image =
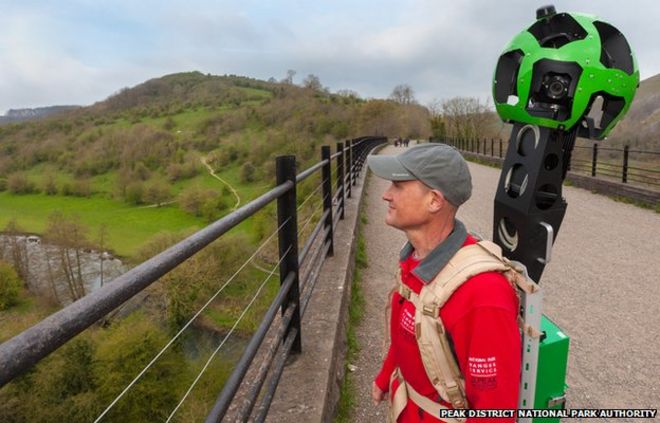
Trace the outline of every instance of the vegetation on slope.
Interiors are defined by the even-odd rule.
[[[219,177],[234,187],[243,203],[273,187],[275,156],[295,153],[300,171],[320,159],[320,146],[363,135],[386,135],[416,138],[429,136],[427,110],[414,104],[383,100],[363,100],[351,95],[332,95],[317,85],[304,88],[287,83],[274,83],[233,76],[214,76],[193,72],[164,76],[122,91],[102,102],[42,120],[0,126],[0,227],[7,233],[39,233],[45,241],[59,245],[62,266],[52,271],[70,275],[70,290],[75,298],[84,295],[75,261],[65,259],[89,248],[110,249],[134,264],[143,261],[234,208],[236,197],[227,186],[209,174],[203,163],[208,163]],[[199,421],[205,417],[230,370],[243,339],[253,331],[278,288],[277,277],[266,280],[267,271],[276,264],[277,244],[275,238],[258,254],[255,265],[247,266],[224,286],[259,243],[275,230],[275,214],[271,205],[178,267],[96,326],[89,329],[36,366],[31,371],[0,390],[0,421],[92,421],[213,295],[220,294],[106,417],[106,421],[164,421],[225,335],[236,324],[236,332],[210,366],[173,421]],[[28,284],[25,254],[11,254],[8,246],[0,242],[0,258],[15,259],[11,266],[1,264],[0,343],[42,319],[59,307],[57,294],[49,295]],[[298,186],[300,222],[318,215],[319,195],[302,204],[320,182],[318,174]],[[257,300],[240,322],[236,321],[255,294]],[[302,231],[301,243],[313,225]]]

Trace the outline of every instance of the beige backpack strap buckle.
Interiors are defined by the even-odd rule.
[[[401,296],[406,299],[410,301],[410,299],[412,295],[412,290],[408,287],[402,283],[399,283],[399,289],[398,291]]]
[[[451,380],[452,381],[446,381],[445,390],[454,408],[458,409],[462,409],[466,408],[466,404],[464,398],[462,389],[458,385],[455,381]]]
[[[438,307],[434,304],[424,304],[422,308],[422,312],[423,314],[433,318],[437,318],[439,312]]]

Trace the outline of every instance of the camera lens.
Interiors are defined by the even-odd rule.
[[[568,92],[569,81],[565,78],[559,75],[554,75],[547,79],[545,84],[546,92],[548,97],[554,100],[559,100],[566,96]]]

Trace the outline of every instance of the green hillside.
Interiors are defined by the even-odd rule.
[[[368,134],[379,134],[421,137],[429,135],[427,111],[421,107],[380,100],[366,101],[355,97],[331,94],[321,89],[312,89],[236,76],[217,76],[190,72],[164,76],[118,92],[104,101],[41,120],[0,126],[0,229],[13,218],[26,232],[43,233],[47,216],[54,211],[77,214],[92,234],[104,223],[109,231],[109,248],[121,255],[131,255],[161,230],[193,230],[229,212],[238,201],[228,186],[210,175],[202,160],[206,161],[220,178],[234,185],[243,203],[264,192],[274,181],[274,157],[284,154],[296,154],[301,169],[319,159],[320,145]],[[167,203],[167,207],[148,209],[143,207]]]

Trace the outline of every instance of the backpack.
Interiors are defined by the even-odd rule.
[[[492,242],[482,240],[475,244],[462,247],[450,260],[431,283],[422,287],[418,295],[399,280],[399,295],[415,304],[415,333],[423,364],[430,381],[442,399],[452,405],[454,409],[467,409],[469,405],[465,393],[465,382],[451,349],[445,329],[439,314],[439,310],[459,287],[470,278],[485,272],[498,272],[507,278],[513,289],[518,288],[528,293],[533,293],[539,287],[526,278],[522,266],[502,256],[501,248]],[[418,393],[400,377],[397,370],[392,377],[399,379],[399,386],[393,396],[390,419],[394,422],[405,406],[408,397],[430,414],[438,416],[441,409],[446,409],[443,405],[432,401]],[[519,323],[524,331],[535,334],[539,331],[523,324],[521,317]],[[444,419],[449,422],[461,420]]]

